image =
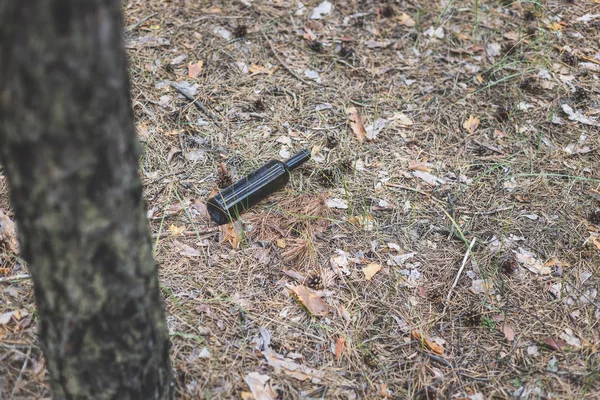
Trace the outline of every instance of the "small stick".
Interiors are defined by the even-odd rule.
[[[181,94],[189,101],[199,110],[209,117],[220,129],[221,127],[220,123],[217,122],[215,116],[210,112],[201,104],[197,98],[195,98],[179,87],[175,84],[174,83],[170,83],[171,88],[172,87]]]
[[[15,282],[21,280],[26,280],[31,278],[31,275],[29,274],[20,274],[22,275],[18,275],[6,277],[0,277],[0,283],[10,283]]]
[[[169,237],[169,236],[178,237],[182,237],[207,234],[212,234],[217,232],[220,230],[220,226],[215,226],[217,227],[211,227],[204,229],[196,231],[184,232],[181,234],[177,235],[173,235],[169,232],[162,232],[160,235],[160,238]],[[159,237],[159,235],[157,234],[152,234],[152,237],[155,238]],[[159,218],[155,218],[158,219],[163,218],[161,217]]]
[[[266,42],[268,43],[270,48],[274,54],[274,55],[277,60],[287,72],[300,81],[308,85],[313,85],[316,83],[309,81],[306,80],[300,76],[284,63],[275,49],[272,43],[263,32],[263,36]]]
[[[464,257],[462,263],[461,267],[459,269],[453,284],[448,293],[446,301],[449,302],[450,299],[453,291],[457,284],[462,272],[464,269],[469,255],[476,241],[476,237],[474,237],[470,244]]]
[[[153,13],[141,19],[137,22],[131,25],[126,28],[126,32],[130,32],[136,29],[151,18],[155,16],[158,13]]]

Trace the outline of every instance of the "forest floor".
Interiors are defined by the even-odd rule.
[[[600,152],[600,0],[553,1],[335,1],[331,10],[326,2],[281,0],[191,1],[128,0],[124,8],[136,124],[142,151],[140,166],[168,317],[178,399],[375,399],[600,398]],[[31,282],[13,277],[27,273],[5,229],[0,268],[0,398],[49,398],[42,356],[35,342],[36,320]],[[293,173],[290,185],[243,215],[239,223],[218,228],[206,217],[205,200],[218,187],[240,178],[270,159],[284,159],[302,149],[312,149],[313,159]],[[11,221],[6,179],[0,177],[0,225]],[[208,112],[200,111],[173,88],[173,84],[198,100]]]

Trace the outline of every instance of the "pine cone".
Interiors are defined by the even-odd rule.
[[[222,162],[220,163],[219,164],[219,169],[217,173],[217,177],[216,182],[217,186],[219,189],[223,189],[233,184],[233,181],[230,173]]]
[[[319,274],[315,273],[307,277],[307,280],[306,285],[310,288],[315,290],[320,289],[323,287],[323,282],[322,278]]]

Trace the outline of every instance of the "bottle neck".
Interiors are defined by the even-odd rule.
[[[291,171],[295,169],[307,161],[311,158],[311,154],[310,150],[303,150],[286,161],[284,163],[287,169]]]

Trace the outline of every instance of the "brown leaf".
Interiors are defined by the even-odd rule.
[[[506,339],[510,342],[512,342],[514,339],[516,334],[512,327],[505,323],[503,324],[502,325],[502,331]]]
[[[340,336],[336,339],[335,346],[335,352],[334,352],[336,360],[340,360],[339,359],[344,349],[344,346],[346,342],[346,337],[344,336]]]
[[[268,363],[274,368],[278,374],[282,371],[286,374],[295,378],[301,381],[310,380],[314,383],[318,383],[325,375],[325,371],[312,368],[299,364],[292,360],[274,352],[273,350],[269,348],[263,354]]]
[[[249,67],[248,68],[248,72],[252,74],[264,74],[271,75],[279,68],[276,66],[270,69],[266,67],[255,64],[253,64]]]
[[[268,382],[270,378],[268,375],[262,375],[256,372],[251,372],[245,376],[244,380],[248,385],[250,389],[255,400],[275,400],[277,397],[276,393]]]
[[[597,237],[593,236],[590,236],[590,240],[595,247],[599,250],[600,250],[600,241]]]
[[[196,63],[189,63],[188,66],[188,76],[192,78],[196,78],[199,75],[203,68],[204,61],[200,60]]]
[[[469,119],[463,123],[463,127],[466,129],[469,134],[474,134],[478,127],[480,122],[479,118],[470,115]]]
[[[365,267],[362,270],[365,276],[366,281],[367,280],[371,280],[374,275],[379,272],[382,268],[382,266],[378,264],[374,263],[370,263]]]
[[[20,253],[19,252],[19,244],[17,239],[17,235],[16,224],[5,214],[0,209],[0,242],[4,242],[9,250],[16,254]]]
[[[559,351],[563,350],[567,345],[566,341],[562,339],[546,338],[543,342],[551,349]]]
[[[276,243],[277,247],[281,248],[282,249],[286,248],[287,245],[285,240],[283,239],[276,239]]]
[[[235,249],[239,248],[241,242],[243,237],[243,233],[240,221],[235,222],[219,226],[222,238],[220,242],[227,242]]]
[[[361,144],[366,138],[366,130],[363,122],[362,121],[357,109],[354,107],[350,107],[346,110],[349,117],[350,122],[350,126],[352,130],[358,139]]]
[[[316,316],[325,316],[330,312],[329,307],[325,301],[314,291],[307,287],[303,285],[299,285],[297,286],[289,286],[290,290],[295,294],[297,298],[306,308],[310,313]]]
[[[411,332],[411,336],[415,339],[421,341],[422,345],[423,344],[429,349],[435,353],[440,355],[444,354],[444,348],[430,339],[422,337],[422,335],[417,331],[415,330]]]
[[[184,243],[174,240],[173,243],[179,250],[179,254],[185,257],[198,257],[202,256],[202,254],[199,250],[192,247]]]

